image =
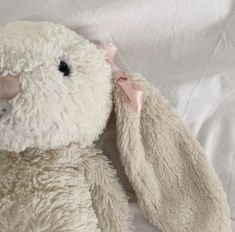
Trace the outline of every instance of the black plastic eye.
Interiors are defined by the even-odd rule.
[[[60,63],[58,67],[58,70],[64,74],[64,76],[68,76],[70,73],[70,69],[66,62],[62,61],[60,61]]]

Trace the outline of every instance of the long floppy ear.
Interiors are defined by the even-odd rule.
[[[218,178],[207,160],[201,147],[195,138],[191,135],[190,131],[182,122],[180,118],[169,105],[165,99],[161,96],[156,88],[148,83],[143,77],[134,74],[129,76],[134,84],[139,86],[143,90],[142,108],[139,113],[135,112],[127,96],[116,82],[114,85],[114,109],[116,116],[117,144],[126,174],[136,194],[140,206],[151,223],[157,227],[163,232],[230,232],[229,211],[226,195]]]

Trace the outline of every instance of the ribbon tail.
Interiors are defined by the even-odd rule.
[[[113,43],[109,43],[107,44],[97,44],[97,47],[106,50],[106,55],[107,61],[111,64],[113,73],[113,77],[114,79],[119,85],[125,93],[131,102],[133,106],[135,111],[139,113],[141,111],[143,91],[138,87],[140,86],[135,85],[131,80],[124,72],[120,71],[118,67],[115,64],[115,58],[117,50],[117,47],[112,44]]]
[[[132,83],[130,78],[128,77],[122,77],[117,80],[117,81],[119,85],[125,93],[131,102],[133,106],[135,111],[139,113],[141,110],[142,105],[142,101],[143,91],[137,86]]]

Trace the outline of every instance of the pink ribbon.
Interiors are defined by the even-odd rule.
[[[140,112],[141,111],[142,103],[143,92],[138,85],[134,84],[129,76],[124,72],[119,69],[115,64],[115,58],[117,50],[117,47],[116,48],[112,43],[102,45],[98,44],[97,47],[106,50],[107,60],[112,66],[113,72],[113,77],[114,79],[125,93],[132,104],[136,112]]]

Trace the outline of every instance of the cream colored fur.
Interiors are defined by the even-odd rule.
[[[19,75],[23,92],[8,102],[10,110],[0,120],[0,148],[4,150],[13,151],[21,151],[29,147],[36,148],[49,149],[61,147],[68,145],[71,141],[75,141],[84,147],[92,143],[102,131],[105,125],[111,106],[111,76],[110,67],[105,60],[105,54],[94,45],[77,34],[61,25],[47,22],[29,22],[23,21],[10,24],[0,30],[0,75],[5,75],[8,73],[15,75]],[[60,60],[66,61],[71,68],[71,73],[70,77],[63,77],[62,73],[58,71],[58,67]]]
[[[27,150],[19,154],[12,152],[4,152],[0,153],[0,161],[1,165],[0,172],[0,232],[7,232],[76,232],[102,232],[113,232],[129,231],[130,221],[130,217],[128,213],[128,206],[126,197],[120,185],[115,177],[115,171],[111,168],[107,159],[100,150],[92,147],[83,149],[78,148],[77,144],[73,144],[61,150],[44,151],[36,149]]]
[[[118,87],[114,92],[116,119],[117,117],[117,144],[120,152],[122,163],[136,194],[141,207],[148,219],[162,231],[167,232],[226,232],[230,231],[229,208],[227,203],[227,199],[218,178],[206,159],[201,147],[198,142],[194,139],[189,130],[182,122],[180,118],[172,109],[155,88],[148,83],[139,75],[134,74],[130,77],[141,87],[144,92],[143,107],[139,115],[132,110],[129,105],[125,95]]]
[[[93,44],[61,25],[47,22],[29,22],[23,21],[8,25],[0,30],[0,75],[12,75],[19,76],[22,89],[21,93],[9,101],[0,101],[0,105],[7,105],[7,111],[0,119],[0,232],[133,232],[132,220],[128,207],[127,197],[116,177],[116,173],[109,161],[93,143],[103,131],[107,123],[113,104],[116,117],[117,143],[122,163],[126,174],[136,194],[138,201],[148,220],[163,232],[230,232],[229,211],[226,197],[218,178],[209,164],[199,144],[169,105],[161,96],[156,89],[143,78],[134,74],[129,75],[144,92],[143,107],[140,113],[134,112],[126,95],[112,79],[110,64],[106,63],[105,53],[99,50]],[[71,69],[71,74],[66,78],[58,69],[59,60],[67,61]]]

